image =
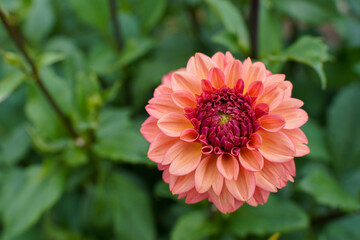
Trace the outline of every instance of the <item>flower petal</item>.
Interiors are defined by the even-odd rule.
[[[195,108],[196,106],[196,101],[194,95],[186,91],[176,91],[171,94],[171,97],[173,101],[177,106],[181,108],[190,107]]]
[[[154,139],[159,132],[160,134],[160,130],[157,126],[157,119],[151,116],[147,118],[142,124],[140,131],[146,140],[151,143]]]
[[[216,195],[212,190],[209,190],[209,196],[210,200],[214,203],[218,210],[222,212],[222,213],[226,213],[234,211],[235,205],[235,200],[231,193],[224,187],[220,195]]]
[[[243,74],[244,72],[242,63],[238,60],[235,60],[225,67],[224,73],[225,75],[225,85],[229,87],[229,88],[233,88],[235,85],[237,80],[241,78],[243,78]]]
[[[244,77],[245,87],[245,91],[246,93],[248,88],[252,82],[257,81],[264,82],[265,80],[266,74],[266,70],[265,65],[261,62],[255,62],[255,63],[251,65],[247,71],[246,70]]]
[[[256,188],[253,196],[257,203],[263,205],[267,202],[268,198],[269,198],[270,192],[257,187]]]
[[[193,189],[192,189],[186,193],[186,198],[185,203],[189,204],[193,204],[201,201],[207,198],[208,198],[208,194],[207,193],[199,194],[194,187]]]
[[[257,133],[252,133],[250,137],[248,143],[247,141],[246,147],[250,150],[254,150],[259,148],[262,144],[262,140],[261,136]]]
[[[268,105],[270,111],[280,105],[284,98],[284,92],[281,88],[277,88],[267,87],[269,88],[265,88],[264,93],[257,99],[257,103],[264,103]]]
[[[225,64],[225,56],[222,52],[218,52],[214,54],[211,59],[218,65],[221,70],[224,70]]]
[[[239,160],[242,166],[249,171],[259,171],[263,168],[264,162],[263,157],[258,150],[250,150],[246,148],[242,148],[239,155]]]
[[[163,94],[171,94],[173,90],[172,89],[172,88],[163,84],[159,86],[154,90],[154,96],[157,96]]]
[[[223,185],[223,177],[218,171],[216,166],[216,162],[217,158],[216,155],[210,155],[212,156],[208,156],[201,160],[201,161],[195,172],[195,186],[196,188],[199,193],[203,193],[209,190],[212,185],[214,192],[218,195],[219,195],[222,189]]]
[[[197,140],[199,136],[199,134],[196,130],[192,128],[187,128],[189,129],[186,129],[181,132],[180,139],[186,142],[193,142]]]
[[[305,124],[308,120],[308,116],[306,112],[302,109],[292,109],[288,108],[290,109],[276,110],[272,112],[280,115],[284,118],[286,122],[284,128],[285,129],[293,129],[298,128]]]
[[[179,139],[166,136],[166,135],[160,132],[154,139],[152,143],[151,143],[147,154],[148,158],[157,163],[161,163],[163,160],[165,154],[168,150],[172,146],[179,141]]]
[[[285,124],[286,123],[284,118],[280,115],[276,114],[269,114],[264,116],[263,116],[259,119],[260,123],[260,126],[267,131],[272,132],[277,132],[283,128],[284,128]]]
[[[212,86],[218,89],[219,89],[223,87],[225,83],[225,77],[223,72],[222,72],[220,68],[213,68],[209,71],[208,78],[210,82],[211,82]]]
[[[292,160],[294,155],[295,155],[295,149],[294,145],[291,140],[287,135],[280,131],[275,133],[265,131],[260,129],[257,133],[261,135],[263,142],[259,150],[262,155],[270,161],[275,162],[284,162]]]
[[[149,100],[149,103],[145,108],[150,115],[158,119],[162,117],[163,115],[168,113],[171,112],[177,112],[182,113],[182,109],[177,106],[173,101],[171,98],[171,95],[166,94],[162,94],[156,96]]]
[[[259,81],[255,81],[251,83],[248,89],[247,94],[251,97],[257,97],[263,93],[264,89],[263,83]]]
[[[300,128],[296,128],[289,130],[285,129],[281,130],[291,139],[294,144],[296,150],[295,156],[298,157],[304,156],[308,154],[310,151],[310,149],[303,143],[308,143],[308,141],[305,135]]]
[[[207,56],[201,53],[196,53],[195,56],[195,64],[197,72],[197,76],[198,75],[200,79],[206,79],[208,76],[209,72],[211,68],[218,67],[214,61],[213,61]]]
[[[192,73],[186,72],[175,72],[172,76],[171,86],[172,86],[173,91],[177,91],[181,90],[189,92],[195,95],[196,94],[201,94],[202,91],[201,86],[201,79],[196,75]]]
[[[235,157],[229,154],[225,153],[226,154],[220,154],[217,160],[217,168],[222,175],[223,176],[227,179],[237,179],[239,171],[239,165]]]
[[[278,191],[275,185],[266,178],[263,176],[266,176],[263,171],[258,171],[260,172],[254,172],[256,183],[257,187],[258,187],[264,190],[271,192],[276,192]],[[272,175],[271,176],[272,178]]]
[[[182,114],[173,112],[170,112],[161,117],[158,122],[157,125],[162,132],[168,136],[173,137],[179,137],[184,129],[191,128],[193,128],[193,126],[189,120]]]
[[[239,175],[237,179],[238,180],[229,180],[227,179],[225,180],[226,186],[231,194],[237,199],[241,201],[246,201],[250,199],[254,193],[256,184],[255,180],[254,173],[248,171],[243,168],[240,168]]]
[[[189,143],[181,141],[171,147],[166,153],[164,157],[164,162],[171,162],[169,170],[170,174],[175,175],[185,175],[195,170],[199,163],[202,155],[200,150],[202,145],[199,143]]]
[[[178,194],[186,192],[194,188],[194,173],[196,172],[192,172],[183,176],[178,176],[175,183],[172,188],[173,189],[170,189],[173,194]]]

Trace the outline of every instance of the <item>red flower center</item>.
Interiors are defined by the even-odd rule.
[[[186,116],[192,123],[200,135],[199,140],[204,144],[203,151],[205,154],[214,152],[216,154],[221,154],[225,152],[228,152],[234,155],[238,155],[241,147],[244,147],[248,141],[251,134],[255,132],[259,129],[260,125],[255,113],[255,111],[251,108],[253,99],[249,96],[244,96],[240,90],[224,87],[220,89],[215,89],[212,91],[205,91],[199,96],[197,96],[197,106],[198,107],[186,110]]]

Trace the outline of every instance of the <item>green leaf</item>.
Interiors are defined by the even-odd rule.
[[[9,201],[2,202],[1,207],[4,217],[4,238],[8,239],[20,234],[36,223],[36,222],[46,210],[50,209],[57,201],[60,197],[63,191],[64,185],[64,175],[62,171],[51,166],[44,165],[40,166],[35,166],[35,165],[26,169],[24,181],[18,189],[9,199]],[[7,182],[11,186],[13,182]]]
[[[132,163],[145,163],[147,160],[145,153],[147,144],[141,135],[138,129],[134,128],[129,117],[129,112],[125,110],[108,109],[101,112],[99,127],[96,133],[97,141],[94,147],[96,153],[103,157],[110,158],[111,160]]]
[[[51,0],[33,0],[24,26],[24,31],[26,38],[33,42],[38,43],[48,35],[52,29],[55,23],[55,18],[53,10],[51,4]]]
[[[333,163],[337,172],[345,172],[360,167],[359,158],[360,160],[360,124],[359,126],[360,118],[360,110],[358,105],[360,101],[360,83],[355,83],[341,90],[335,98],[329,109],[327,116],[328,125],[327,129],[330,148]]]
[[[235,53],[241,52],[240,51],[240,49],[237,43],[237,39],[236,35],[233,34],[226,31],[222,31],[212,36],[212,41],[221,45],[227,48],[230,52]]]
[[[27,131],[32,141],[33,146],[39,151],[44,154],[54,153],[58,153],[62,151],[62,150],[66,148],[68,141],[69,140],[63,139],[51,140],[51,141],[44,139],[36,129],[30,126],[27,126]]]
[[[234,34],[237,38],[239,45],[246,54],[249,50],[249,37],[247,28],[241,14],[237,9],[237,7],[233,5],[231,1],[225,0],[205,0],[209,5],[214,13],[218,16],[225,28],[228,32]]]
[[[301,21],[312,24],[319,24],[324,22],[329,21],[337,16],[338,14],[337,8],[335,2],[337,1],[329,0],[276,0],[272,1],[276,9],[299,21]]]
[[[12,92],[13,92],[22,84],[25,79],[25,77],[23,73],[19,71],[12,74],[8,74],[5,78],[0,81],[0,103],[2,102],[10,96]]]
[[[148,31],[155,27],[156,25],[163,15],[165,11],[167,3],[167,0],[159,0],[155,1],[151,0],[141,0],[139,6],[139,15],[144,27],[144,29]]]
[[[360,215],[358,214],[351,214],[353,215],[348,215],[333,221],[329,224],[327,224],[320,238],[320,240],[349,240],[360,239]]]
[[[351,48],[358,48],[360,45],[360,28],[359,30],[360,21],[359,19],[353,16],[349,15],[345,15],[343,16],[338,18],[334,20],[334,25],[337,31],[345,41],[348,47]]]
[[[318,203],[326,205],[335,208],[340,208],[347,211],[357,210],[360,209],[360,203],[352,196],[347,192],[342,189],[338,181],[325,169],[320,167],[316,167],[303,178],[300,182],[299,186],[302,190],[311,195],[315,198]]]
[[[313,159],[318,159],[326,161],[330,161],[330,157],[326,146],[325,137],[325,131],[322,126],[321,126],[316,122],[314,120],[310,119],[305,125],[300,128],[303,130],[307,137],[309,141],[308,146],[309,147],[311,151],[310,152],[307,156]]]
[[[38,66],[43,67],[49,66],[57,62],[64,60],[66,57],[67,56],[63,53],[59,52],[46,52],[42,54],[39,60]]]
[[[323,63],[329,59],[328,51],[327,47],[320,38],[316,38],[308,36],[304,36],[298,40],[285,51],[284,55],[286,59],[299,62],[308,65],[314,69],[320,77],[321,83],[323,90],[326,86],[326,77],[323,68]]]
[[[170,240],[198,240],[203,239],[208,236],[213,235],[219,232],[220,226],[214,222],[211,222],[206,215],[205,211],[194,211],[196,212],[191,212],[184,215],[179,219],[172,230]]]
[[[309,221],[308,217],[305,212],[293,203],[287,200],[280,199],[274,196],[270,196],[268,202],[264,205],[255,208],[247,205],[242,206],[239,210],[233,213],[230,217],[230,229],[233,233],[235,235],[239,237],[243,237],[249,234],[263,235],[268,234],[272,234],[275,232],[288,232],[308,227]]]

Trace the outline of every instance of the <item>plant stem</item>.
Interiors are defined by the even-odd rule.
[[[250,17],[251,43],[251,57],[256,59],[257,57],[258,59],[258,30],[259,10],[259,0],[251,0],[251,8]]]
[[[117,7],[116,0],[108,0],[110,15],[113,29],[113,33],[116,41],[117,46],[119,51],[123,49],[124,43],[121,32],[121,30],[117,17]]]
[[[37,68],[34,62],[29,55],[26,49],[20,36],[15,29],[9,22],[5,14],[0,7],[0,16],[1,20],[9,35],[12,39],[19,50],[24,57],[27,62],[30,66],[31,70],[31,75],[35,82],[37,84],[47,100],[50,104],[63,123],[68,131],[70,135],[76,139],[79,137],[72,125],[70,120],[62,111],[53,98],[50,93],[46,88],[41,78]]]

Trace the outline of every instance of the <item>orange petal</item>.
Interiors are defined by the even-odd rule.
[[[258,150],[253,150],[253,151],[246,148],[242,148],[239,155],[239,160],[242,166],[249,171],[259,171],[263,168],[264,162],[263,157]]]
[[[208,76],[209,72],[211,68],[218,67],[214,61],[213,61],[207,56],[201,53],[196,53],[195,56],[195,64],[197,72],[197,76],[198,75],[200,79],[206,79]]]
[[[225,54],[225,58],[226,64],[230,64],[231,62],[235,60],[235,59],[229,51],[228,50]]]
[[[195,60],[194,56],[192,56],[187,63],[186,70],[186,72],[188,72],[196,75],[197,73],[195,64]]]
[[[265,65],[261,62],[255,62],[255,63],[251,65],[245,73],[244,77],[245,87],[245,91],[246,93],[248,88],[252,82],[257,81],[264,82],[265,80],[266,74],[266,70]]]
[[[299,157],[307,155],[310,151],[310,149],[303,143],[308,143],[308,141],[305,135],[299,128],[289,130],[285,129],[281,130],[291,139],[294,144],[296,150],[295,157]]]
[[[210,155],[212,156],[208,156],[201,160],[201,161],[195,172],[195,186],[197,190],[199,193],[203,193],[209,190],[211,186],[213,186],[214,192],[218,195],[220,194],[223,184],[223,178],[219,172],[218,171],[216,166],[216,162],[217,158],[216,155]]]
[[[266,178],[264,177],[266,176],[263,171],[258,171],[260,172],[254,172],[256,183],[257,187],[258,187],[264,190],[271,192],[276,192],[278,191],[275,185],[272,183]]]
[[[179,113],[172,112],[166,114],[160,118],[157,124],[157,125],[162,132],[168,136],[173,137],[179,137],[184,129],[191,128],[194,126],[191,123],[184,115]]]
[[[225,56],[222,52],[218,52],[214,54],[211,59],[218,65],[221,70],[224,70],[225,64]]]
[[[192,73],[186,72],[175,72],[172,76],[172,80],[171,82],[173,91],[186,91],[191,93],[195,95],[196,94],[201,94],[202,91],[201,86],[201,82],[200,78],[196,75]]]
[[[253,196],[257,203],[263,205],[267,202],[268,198],[269,198],[270,192],[257,187],[256,188]]]
[[[199,194],[194,187],[193,189],[187,192],[186,194],[186,198],[185,203],[189,204],[193,204],[201,201],[207,198],[208,198],[208,194],[207,193]]]
[[[264,103],[268,105],[270,111],[280,105],[284,98],[284,92],[281,88],[277,88],[267,87],[269,88],[265,88],[264,93],[257,99],[257,103]]]
[[[273,74],[271,75],[266,77],[265,82],[264,84],[267,85],[271,83],[279,83],[285,80],[285,74]]]
[[[260,123],[260,126],[267,131],[272,132],[277,132],[282,129],[285,125],[285,120],[281,115],[275,114],[267,114],[269,115],[265,115],[259,119]]]
[[[220,212],[225,213],[231,212],[235,210],[235,200],[231,193],[224,187],[220,195],[216,195],[212,190],[209,190],[209,197],[210,199],[215,205]]]
[[[224,73],[225,75],[225,85],[229,87],[229,88],[233,88],[235,85],[237,80],[241,78],[243,78],[243,74],[244,72],[242,63],[238,60],[235,60],[225,67]]]
[[[253,150],[257,149],[261,146],[262,142],[262,140],[261,136],[257,133],[252,133],[250,137],[248,142],[247,142],[246,146],[249,150]]]
[[[173,101],[177,106],[181,108],[190,107],[195,108],[197,104],[196,105],[196,101],[194,95],[186,91],[176,91],[171,94],[171,96]]]
[[[199,136],[199,134],[196,130],[192,128],[187,128],[189,129],[186,129],[181,132],[180,139],[186,142],[193,142],[197,140]]]
[[[308,116],[306,112],[302,109],[282,109],[284,110],[280,110],[272,111],[275,113],[280,115],[285,119],[286,123],[284,127],[284,129],[293,129],[298,128],[305,124],[308,120]]]
[[[178,176],[174,185],[172,189],[169,190],[171,190],[173,194],[178,194],[186,192],[194,188],[194,172],[192,172],[188,174],[183,176]]]
[[[152,143],[151,143],[147,154],[148,158],[157,163],[161,163],[163,160],[165,154],[171,146],[172,147],[177,141],[178,143],[179,139],[166,136],[166,135],[160,132],[154,139]]]
[[[225,153],[220,155],[217,160],[217,168],[222,175],[223,176],[227,179],[237,179],[239,171],[239,165],[236,158],[233,156],[229,154]]]
[[[284,90],[285,96],[284,94],[284,99],[286,99],[290,98],[292,94],[292,90],[293,86],[291,82],[289,81],[284,81],[279,83],[278,87]]]
[[[259,81],[255,81],[251,83],[248,89],[247,94],[251,97],[257,97],[263,93],[264,89],[263,83]]]
[[[276,107],[273,111],[278,111],[282,110],[289,109],[299,108],[304,105],[303,101],[300,100],[295,98],[287,98],[289,99],[284,99],[281,103],[281,104]]]
[[[223,87],[225,82],[225,78],[224,74],[221,70],[220,68],[213,68],[209,71],[208,78],[210,82],[211,82],[212,86],[218,89],[222,88]]]
[[[154,139],[159,132],[160,134],[160,130],[157,126],[157,119],[151,116],[147,118],[142,124],[140,131],[143,135],[147,141],[151,143]]]
[[[171,98],[171,95],[166,94],[162,94],[156,96],[149,100],[149,104],[145,107],[146,111],[152,116],[158,119],[162,117],[163,115],[168,113],[171,112],[177,112],[182,113],[182,109],[177,106],[173,101]]]
[[[241,201],[246,201],[250,199],[254,193],[256,184],[254,174],[253,172],[250,172],[242,168],[240,168],[240,170],[239,175],[237,180],[229,180],[227,179],[225,180],[226,186],[231,194],[237,199]]]
[[[171,94],[172,92],[172,88],[168,86],[161,84],[163,85],[158,86],[154,91],[154,96],[160,95],[163,94]]]
[[[295,176],[296,174],[295,162],[293,161],[288,161],[290,162],[282,163],[282,164],[287,172],[292,176]]]
[[[181,141],[171,147],[165,155],[163,160],[166,162],[171,162],[169,170],[170,174],[175,175],[185,175],[195,170],[199,163],[202,155],[200,151],[202,144],[198,143],[189,143]]]
[[[281,132],[276,132],[274,133],[265,131],[260,129],[257,133],[261,135],[263,142],[260,148],[259,149],[260,153],[267,159],[270,161],[275,162],[284,162],[292,160],[295,153],[295,149],[294,145],[291,140],[287,135],[280,131]]]

